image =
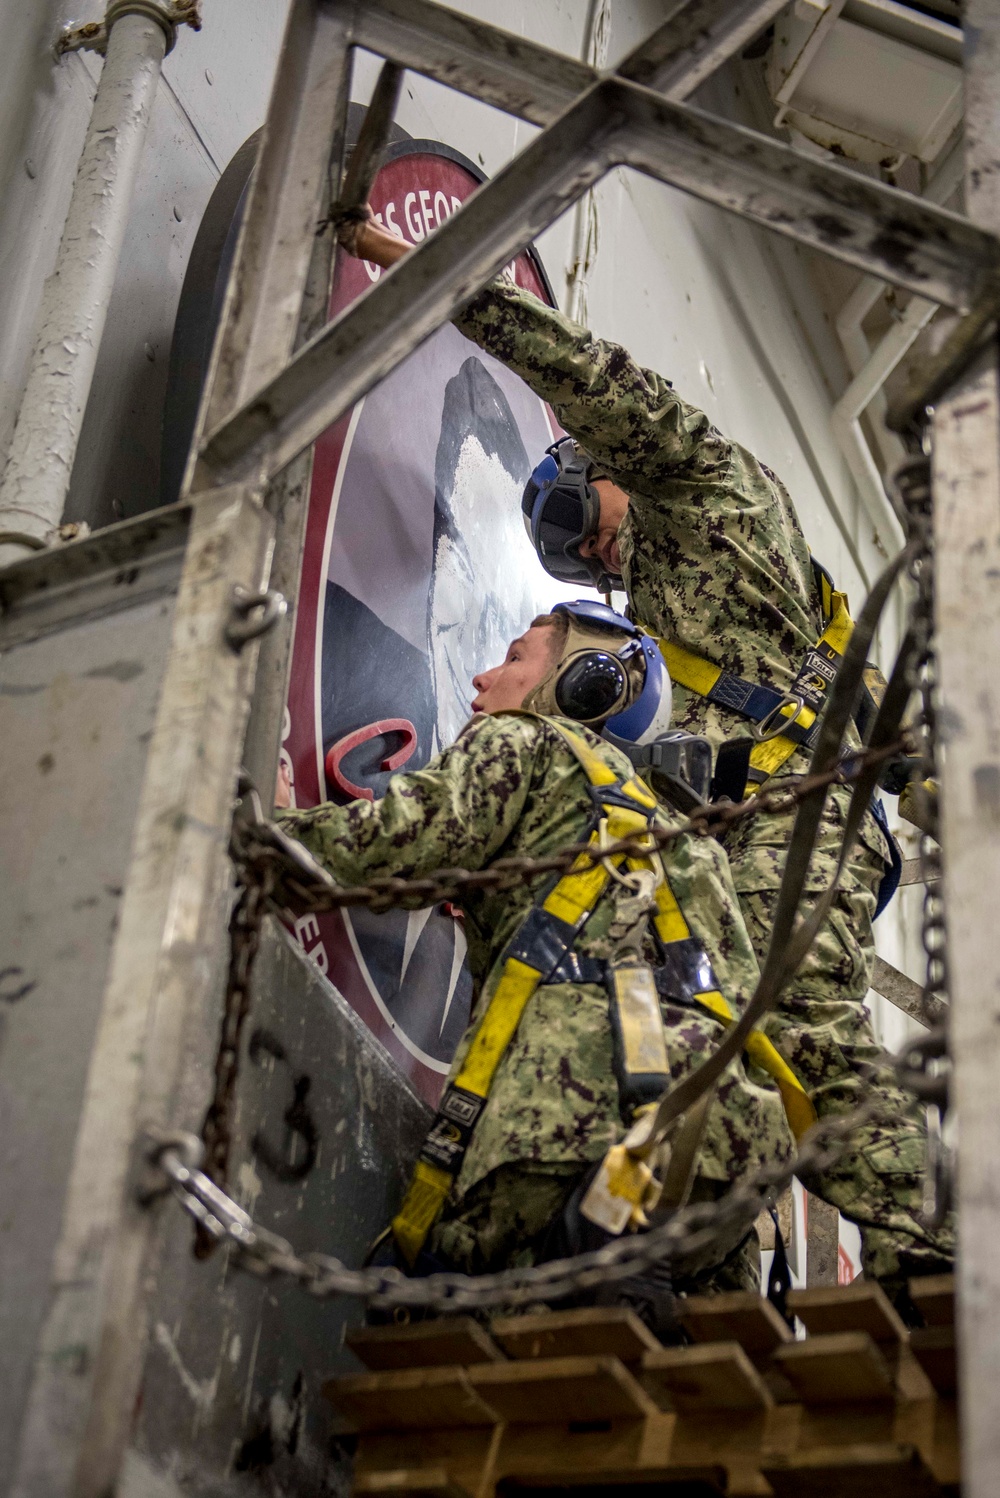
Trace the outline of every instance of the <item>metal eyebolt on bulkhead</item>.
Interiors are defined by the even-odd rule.
[[[247,642],[264,635],[286,616],[288,607],[286,599],[279,591],[270,588],[253,594],[239,585],[233,585],[231,604],[231,617],[224,630],[226,642],[238,653]],[[256,617],[252,617],[258,608],[262,612]]]

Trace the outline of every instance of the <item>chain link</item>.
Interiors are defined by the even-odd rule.
[[[851,1145],[851,1137],[860,1125],[881,1118],[875,1101],[867,1100],[850,1113],[817,1126],[801,1151],[785,1164],[764,1167],[735,1185],[719,1201],[686,1207],[664,1224],[644,1233],[615,1240],[599,1250],[539,1265],[474,1276],[448,1272],[414,1279],[390,1266],[351,1270],[335,1257],[318,1253],[299,1255],[286,1240],[263,1228],[199,1168],[202,1144],[194,1135],[149,1133],[148,1160],[167,1180],[169,1190],[197,1223],[200,1231],[231,1246],[237,1267],[262,1277],[279,1275],[293,1279],[314,1298],[356,1297],[383,1311],[401,1307],[445,1313],[504,1306],[521,1306],[593,1291],[600,1285],[634,1275],[656,1262],[706,1253],[722,1231],[735,1223],[748,1228],[762,1209],[771,1205],[799,1172],[828,1170]]]
[[[598,853],[590,842],[577,842],[541,858],[527,855],[499,858],[482,870],[444,869],[424,877],[386,876],[354,887],[339,886],[307,850],[272,821],[264,819],[236,823],[233,832],[233,856],[244,880],[272,878],[270,899],[276,908],[285,905],[301,913],[318,913],[344,907],[365,906],[377,914],[398,906],[417,908],[457,899],[470,891],[495,892],[511,889],[544,874],[563,873],[579,861],[599,862],[605,858],[647,851],[650,838],[661,849],[688,835],[715,835],[738,822],[759,816],[787,813],[821,786],[849,785],[867,765],[890,762],[909,747],[908,738],[876,750],[857,750],[845,755],[831,771],[782,780],[779,788],[763,791],[741,803],[725,803],[702,806],[683,823],[673,828],[656,827],[603,846]]]
[[[439,1275],[414,1282],[393,1269],[349,1270],[337,1260],[323,1255],[297,1256],[289,1243],[258,1225],[225,1191],[232,1136],[232,1118],[242,1035],[251,1004],[251,976],[266,914],[288,905],[312,913],[360,903],[378,912],[406,903],[426,905],[453,898],[468,890],[505,890],[580,862],[648,849],[648,831],[595,850],[590,843],[575,843],[546,858],[510,857],[481,870],[451,869],[420,879],[387,878],[354,888],[339,887],[305,848],[263,815],[258,796],[244,779],[240,793],[252,795],[253,820],[235,819],[230,844],[240,889],[229,924],[230,959],[213,1094],[200,1139],[187,1133],[153,1136],[150,1160],[168,1179],[172,1191],[197,1224],[195,1255],[205,1258],[221,1241],[232,1245],[241,1267],[258,1274],[284,1273],[298,1280],[313,1296],[356,1295],[379,1307],[410,1306],[439,1311],[476,1306],[527,1304],[545,1295],[556,1298],[586,1290],[605,1280],[625,1277],[668,1255],[674,1256],[704,1248],[735,1218],[749,1213],[747,1223],[790,1181],[794,1170],[824,1166],[847,1146],[830,1154],[832,1139],[845,1138],[872,1113],[870,1104],[824,1128],[792,1165],[771,1168],[730,1191],[720,1202],[687,1209],[664,1227],[573,1260],[490,1276]],[[657,845],[664,848],[686,834],[708,835],[752,816],[786,813],[821,785],[849,784],[867,764],[887,762],[909,745],[897,743],[882,749],[852,752],[828,773],[789,780],[742,803],[703,807],[679,827],[651,829]]]
[[[251,975],[267,912],[317,913],[347,906],[364,906],[375,912],[434,905],[473,892],[497,892],[613,856],[648,851],[650,837],[662,849],[686,835],[715,835],[750,817],[786,814],[821,787],[850,784],[866,768],[914,751],[907,735],[882,749],[851,751],[826,773],[789,778],[743,802],[705,805],[675,828],[654,827],[596,850],[590,842],[577,842],[545,857],[518,856],[496,860],[483,870],[444,869],[424,878],[384,877],[353,887],[339,886],[305,847],[264,816],[259,797],[244,776],[239,791],[251,800],[252,816],[234,818],[230,849],[240,887],[229,925],[230,959],[213,1092],[200,1139],[188,1134],[151,1135],[150,1159],[197,1226],[195,1253],[204,1258],[218,1243],[229,1243],[241,1267],[262,1275],[285,1273],[315,1296],[354,1295],[381,1309],[403,1306],[439,1311],[528,1303],[588,1291],[604,1281],[626,1277],[667,1256],[673,1258],[707,1249],[723,1229],[744,1217],[748,1224],[800,1170],[823,1170],[848,1148],[854,1129],[874,1116],[877,1105],[870,1099],[851,1114],[819,1126],[793,1162],[767,1168],[732,1188],[719,1202],[687,1208],[663,1226],[569,1260],[487,1276],[444,1274],[413,1281],[394,1268],[351,1270],[329,1255],[298,1256],[288,1242],[258,1225],[225,1191],[232,1137],[232,1119],[243,1032],[251,1003]],[[934,717],[928,538],[912,568],[919,589],[914,621],[919,647],[920,687],[925,696],[920,746],[928,776],[933,773]],[[926,903],[925,938],[930,964],[938,907]],[[915,525],[929,538],[929,487],[923,511],[914,497]],[[944,986],[943,957],[927,981]],[[937,852],[927,839],[927,865]],[[918,473],[914,470],[913,495],[919,495]]]
[[[231,914],[229,926],[229,963],[219,1043],[215,1059],[213,1096],[206,1112],[201,1135],[202,1156],[206,1176],[220,1188],[226,1185],[232,1140],[232,1122],[241,1051],[242,1036],[252,1003],[251,977],[261,938],[264,918],[270,907],[277,873],[272,865],[252,868],[234,856],[240,890]],[[208,1231],[206,1224],[200,1224],[195,1243],[195,1256],[207,1258],[216,1245],[216,1237]]]
[[[906,461],[893,477],[909,540],[917,544],[909,572],[917,590],[910,617],[915,646],[910,669],[910,684],[920,701],[916,722],[919,767],[913,790],[916,812],[922,823],[919,847],[920,868],[924,889],[921,922],[921,938],[926,960],[924,999],[925,1013],[947,1013],[948,976],[942,858],[940,843],[937,686],[937,661],[934,638],[935,624],[932,481],[930,456],[922,453]],[[942,1133],[949,1093],[948,1032],[946,1019],[903,1049],[899,1078],[925,1103],[928,1145],[923,1214],[929,1226],[940,1227],[951,1204],[951,1164]]]

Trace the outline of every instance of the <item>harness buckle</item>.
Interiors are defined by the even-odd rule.
[[[763,743],[783,735],[796,724],[807,705],[803,696],[790,691],[786,693],[778,704],[758,723],[749,725],[749,732],[756,742]],[[795,710],[790,717],[783,716],[783,709],[793,705]]]

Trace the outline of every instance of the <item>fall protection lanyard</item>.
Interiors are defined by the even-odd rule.
[[[677,994],[682,998],[689,997],[728,1027],[734,1018],[731,1008],[719,989],[707,954],[692,935],[685,917],[665,876],[655,891],[656,907],[654,925],[663,944],[668,963],[673,950],[679,954],[679,943],[685,943],[688,953],[695,944],[698,950],[697,968],[699,975],[689,994]],[[771,1077],[779,1091],[792,1132],[798,1140],[818,1120],[812,1103],[799,1080],[769,1039],[756,1029],[747,1037],[745,1049],[751,1060]],[[633,860],[629,860],[629,867],[635,866]]]
[[[454,1081],[447,1085],[400,1210],[392,1224],[395,1241],[408,1263],[414,1263],[458,1175],[497,1070],[531,997],[567,956],[623,858],[594,862],[583,854],[540,903],[532,907],[509,944],[499,980]],[[616,840],[647,830],[656,806],[655,798],[635,778],[624,782],[575,734],[558,724],[552,723],[583,769],[598,807],[599,824],[591,833],[590,844],[600,846],[605,837]],[[664,945],[690,938],[690,930],[666,881],[658,853],[627,859],[630,869],[652,868],[657,879],[654,923]],[[797,1080],[764,1037],[760,1037],[778,1087],[782,1085],[773,1068],[787,1077],[808,1104]],[[714,985],[705,997],[730,1012]]]
[[[495,1073],[514,1035],[526,1005],[538,987],[565,958],[613,876],[612,867],[624,860],[597,862],[582,854],[540,903],[532,907],[508,946],[499,980],[454,1081],[448,1084],[420,1155],[402,1206],[392,1225],[396,1244],[412,1266],[458,1175],[474,1129],[485,1106]],[[597,799],[601,821],[591,834],[589,844],[599,846],[603,833],[615,840],[646,830],[657,802],[634,778],[624,783],[575,735],[553,723],[581,765]]]
[[[815,645],[810,648],[788,692],[749,682],[692,653],[676,643],[659,637],[658,644],[674,682],[756,723],[756,742],[750,753],[747,791],[749,795],[781,768],[797,748],[811,745],[826,696],[835,678],[854,627],[846,595],[833,589],[825,573],[818,572],[826,625]]]

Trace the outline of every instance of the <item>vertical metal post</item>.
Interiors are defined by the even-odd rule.
[[[996,1390],[1000,1382],[1000,1257],[997,1253],[997,1225],[1000,1220],[1000,1118],[995,1100],[1000,1070],[1000,957],[995,940],[996,892],[1000,885],[1000,580],[1000,367],[995,336],[976,364],[938,406],[934,416],[934,515],[939,662],[944,726],[943,821],[955,1097],[960,1125],[958,1183],[960,1384],[962,1391],[963,1492],[967,1498],[993,1498],[1000,1489],[1000,1424],[996,1417]],[[966,127],[966,199],[969,216],[984,228],[1000,233],[1000,100],[995,89],[1000,70],[1000,11],[993,0],[967,0],[965,9]]]
[[[839,1238],[839,1214],[836,1208],[811,1193],[807,1197],[806,1287],[835,1286],[838,1282]]]
[[[188,464],[183,491],[198,490],[197,455],[202,437],[282,369],[293,352],[317,225],[330,196],[337,195],[350,79],[349,6],[315,0],[292,0],[251,192],[241,231]]]
[[[111,22],[105,59],[56,262],[45,286],[39,330],[0,491],[0,531],[9,538],[0,547],[0,567],[20,559],[60,525],[117,269],[162,64],[173,25],[159,7],[148,7],[140,13],[121,13]]]

